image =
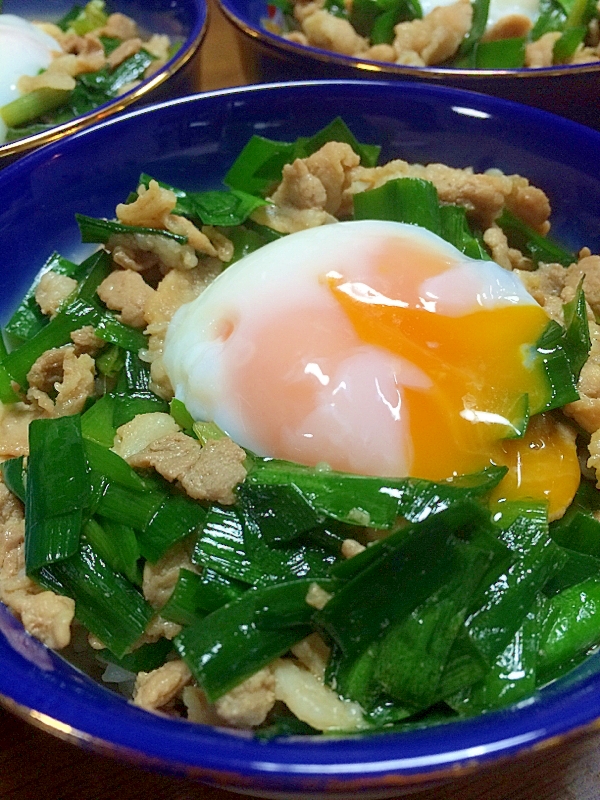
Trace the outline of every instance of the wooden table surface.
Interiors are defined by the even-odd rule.
[[[0,800],[159,800],[232,800],[236,795],[187,780],[153,773],[81,750],[31,726],[0,708]],[[440,787],[419,792],[416,796],[419,800],[600,800],[600,734],[593,734],[546,750]],[[247,83],[247,76],[242,69],[238,45],[233,31],[214,5],[210,4],[209,30],[202,48],[201,69],[202,88],[207,90]]]

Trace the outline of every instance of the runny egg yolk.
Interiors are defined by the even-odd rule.
[[[213,419],[239,443],[260,454],[314,465],[324,461],[334,469],[356,473],[399,477],[408,475],[434,480],[475,472],[492,464],[506,464],[510,471],[496,492],[496,500],[530,496],[549,500],[552,514],[573,497],[580,475],[573,439],[565,436],[548,415],[532,425],[538,447],[528,439],[510,439],[527,404],[533,410],[543,408],[549,388],[541,364],[534,356],[534,346],[549,321],[545,311],[527,294],[518,278],[491,262],[474,261],[425,230],[393,222],[365,221],[336,224],[295,234],[266,246],[228,268],[197,300],[177,311],[168,331],[164,356],[166,369],[176,393],[196,419]]]
[[[495,455],[495,463],[508,467],[508,473],[492,493],[490,499],[496,501],[532,498],[548,501],[549,520],[560,518],[571,503],[580,482],[580,469],[572,431],[564,425],[557,424],[551,415],[541,414],[532,418],[523,439],[504,440],[501,444],[501,453]]]

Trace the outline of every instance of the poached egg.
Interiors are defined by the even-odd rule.
[[[168,327],[163,360],[177,398],[184,402],[194,419],[214,421],[239,444],[260,455],[359,474],[440,480],[477,471],[493,463],[509,466],[512,477],[506,497],[535,496],[557,504],[573,496],[581,476],[573,441],[561,435],[553,419],[541,415],[522,438],[516,438],[524,403],[533,411],[543,409],[549,388],[534,346],[548,323],[548,315],[527,292],[518,277],[493,262],[472,260],[426,229],[395,222],[367,220],[328,225],[299,232],[270,243],[227,268],[196,300],[179,308]],[[535,492],[520,473],[524,462],[537,483]],[[557,484],[552,491],[543,483],[550,470]]]

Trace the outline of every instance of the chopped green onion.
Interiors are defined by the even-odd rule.
[[[452,705],[452,700],[457,694],[481,680],[489,672],[489,667],[469,637],[464,626],[455,639],[449,654],[441,676],[438,688],[438,697]]]
[[[205,225],[224,226],[234,226],[242,224],[254,210],[261,206],[267,205],[265,200],[243,191],[233,189],[229,192],[210,192],[194,193],[193,197],[194,207],[198,217]]]
[[[69,103],[71,110],[76,113],[83,113],[115,97],[122,91],[122,87],[132,81],[143,79],[145,71],[155,58],[142,48],[124,61],[113,70],[106,66],[96,72],[80,74],[77,79],[77,85],[71,96]]]
[[[11,404],[19,401],[21,398],[15,390],[13,386],[13,380],[0,360],[0,402],[7,404]]]
[[[565,24],[566,29],[582,26],[586,27],[590,20],[598,15],[597,3],[592,0],[572,0],[572,2],[563,0],[562,4],[567,12],[567,18]]]
[[[110,257],[106,252],[98,252],[86,261],[87,274],[80,282],[74,298],[46,325],[33,336],[3,359],[0,365],[16,383],[23,387],[27,386],[27,375],[35,360],[49,349],[60,347],[71,342],[70,333],[86,325],[92,325],[99,337],[128,349],[139,350],[145,346],[146,340],[142,333],[117,321],[110,312],[103,311],[93,299],[97,287],[111,270]]]
[[[169,407],[169,412],[175,421],[187,434],[195,437],[193,430],[194,422],[193,418],[182,401],[175,398],[171,400]]]
[[[359,34],[370,39],[373,44],[392,43],[394,36],[394,26],[399,22],[422,17],[422,10],[418,0],[354,0],[349,18],[352,25]]]
[[[348,143],[360,157],[363,165],[369,167],[376,165],[380,149],[378,146],[360,144],[339,116],[323,129],[311,137],[301,137],[293,143],[279,142],[254,135],[245,146],[224,178],[224,183],[231,188],[241,190],[251,195],[259,195],[281,180],[283,166],[297,158],[306,158],[330,141],[338,141]]]
[[[412,521],[417,521],[464,499],[481,496],[490,491],[498,484],[506,472],[505,467],[491,467],[474,475],[462,476],[440,483],[410,478],[394,479],[362,476],[325,469],[307,467],[290,462],[255,458],[246,479],[246,484],[269,485],[289,484],[296,486],[319,514],[344,523],[381,529],[392,528],[399,514]]]
[[[29,426],[29,451],[27,477],[28,502],[32,502],[41,515],[58,516],[68,511],[74,511],[87,504],[89,492],[89,481],[79,414],[51,419],[33,420]]]
[[[43,586],[57,593],[71,597],[75,600],[75,616],[91,632],[118,658],[122,658],[133,646],[143,633],[154,612],[136,588],[123,577],[114,571],[103,561],[89,544],[83,544],[81,551],[66,560],[43,567],[36,576],[36,580]]]
[[[486,30],[489,12],[490,0],[475,0],[472,4],[473,12],[471,27],[465,36],[458,50],[458,58],[461,66],[472,67],[475,65],[475,48]]]
[[[587,31],[585,26],[574,27],[566,28],[559,39],[555,43],[553,49],[553,64],[562,64],[569,63],[578,47],[584,41]]]
[[[41,88],[20,96],[0,108],[0,116],[7,127],[19,127],[63,105],[68,99],[70,91],[61,89]]]
[[[213,422],[205,422],[199,421],[193,423],[192,430],[195,436],[203,446],[208,442],[206,441],[221,439],[227,435]]]
[[[172,212],[179,215],[193,217],[196,215],[193,200],[193,192],[187,192],[179,188],[159,180],[145,173],[141,173],[137,183],[138,185],[142,185],[148,188],[151,181],[156,180],[160,187],[172,192],[177,197],[177,202],[175,207]],[[137,192],[133,192],[126,202],[132,202],[136,200],[138,196]]]
[[[507,236],[510,244],[515,247],[530,255],[537,267],[541,263],[559,263],[566,267],[577,261],[576,256],[535,231],[520,219],[505,208],[497,219],[496,222],[502,229]]]
[[[467,537],[477,528],[492,528],[488,515],[480,506],[470,502],[465,502],[427,518],[422,522],[394,534],[349,560],[366,562],[366,566],[340,589],[321,611],[316,612],[315,621],[341,648],[347,658],[356,658],[373,642],[381,638],[392,622],[400,623],[446,583],[453,579],[460,565],[460,550],[462,543],[455,536]],[[380,555],[375,560],[370,553],[374,550]],[[375,585],[378,592],[372,593]]]
[[[117,345],[112,345],[97,356],[95,360],[96,368],[98,372],[108,378],[116,376],[121,370],[124,364],[127,351],[125,351]]]
[[[325,0],[324,9],[333,15],[343,19],[348,19],[348,12],[342,0]],[[289,2],[290,9],[287,13],[288,15],[293,17],[293,5]],[[278,2],[287,3],[289,0],[278,0]]]
[[[201,576],[182,567],[179,572],[178,580],[168,601],[161,609],[161,616],[166,619],[182,625],[189,625],[213,611],[230,602],[237,600],[246,588],[225,578],[218,573],[206,569]]]
[[[151,488],[150,483],[143,478],[120,456],[105,446],[91,439],[86,439],[84,435],[83,445],[89,467],[94,471],[101,474],[106,480],[138,492],[143,492]]]
[[[260,728],[256,729],[255,734],[256,738],[262,741],[269,741],[281,737],[290,737],[302,735],[320,735],[320,731],[318,731],[296,717],[290,715],[280,714],[271,714],[269,717],[269,724]]]
[[[115,402],[115,397],[107,394],[98,399],[89,409],[84,412],[81,418],[82,434],[85,439],[93,441],[107,448],[111,448],[113,446],[116,433],[116,427],[113,421]]]
[[[175,647],[190,669],[211,703],[279,656],[311,632],[310,620],[314,609],[304,601],[312,580],[304,579],[244,592],[239,599],[220,608],[181,632],[174,640]],[[267,611],[276,618],[279,609],[293,609],[302,623],[287,628],[263,629],[259,627],[259,620]]]
[[[479,69],[510,69],[523,67],[525,64],[525,47],[526,41],[523,37],[503,39],[482,42],[481,40],[476,44],[474,49],[475,59],[475,67]]]
[[[105,4],[103,0],[91,0],[82,8],[77,6],[61,20],[61,26],[68,25],[64,30],[71,30],[81,37],[95,29],[106,25],[108,17],[105,11]]]
[[[255,135],[247,143],[225,176],[224,183],[231,188],[241,190],[253,195],[260,194],[281,179],[283,166],[293,160],[294,144],[274,141]]]
[[[575,295],[571,301],[563,305],[565,332],[565,352],[571,365],[571,370],[575,379],[579,378],[582,369],[588,358],[591,347],[591,340],[588,323],[586,302],[583,290],[583,277],[580,282]]]
[[[62,30],[66,32],[71,24],[83,11],[83,7],[75,3],[66,14],[57,21],[57,26]]]
[[[2,472],[4,482],[9,490],[24,503],[25,502],[26,492],[25,484],[26,480],[26,471],[24,465],[24,457],[20,456],[3,461],[0,465],[0,469]]]
[[[231,259],[228,263],[229,266],[242,258],[281,236],[273,237],[270,229],[264,226],[254,225],[254,227],[249,227],[249,220],[245,226],[221,228],[221,232],[231,241],[234,247],[233,255]]]
[[[493,664],[496,658],[508,645],[534,604],[536,596],[546,583],[561,569],[565,562],[565,555],[549,537],[546,505],[533,503],[528,504],[518,503],[499,504],[499,536],[513,554],[513,563],[487,585],[475,603],[466,623],[469,635],[489,665]]]
[[[132,527],[137,531],[143,531],[149,525],[165,498],[165,494],[155,491],[138,492],[114,482],[107,482],[103,480],[100,495],[94,510],[97,514]]]
[[[253,564],[247,554],[244,539],[244,528],[241,520],[234,507],[227,508],[213,504],[208,511],[203,528],[198,537],[192,556],[192,562],[214,570],[231,579],[251,584],[256,583],[262,578],[259,566]]]
[[[116,392],[137,394],[150,392],[151,373],[149,364],[141,360],[137,354],[128,351],[125,356],[125,361],[123,369],[116,387]]]
[[[538,41],[545,33],[556,31],[562,31],[566,20],[566,14],[560,4],[554,0],[540,0],[540,10],[535,23],[529,35],[532,41]]]
[[[314,543],[306,544],[301,540],[286,543],[270,544],[263,530],[264,520],[256,517],[248,508],[242,505],[240,510],[244,527],[244,546],[249,559],[259,572],[258,585],[266,585],[270,583],[280,583],[298,578],[310,577],[316,579],[328,576],[332,565],[337,559],[329,550],[315,545]],[[307,518],[305,514],[303,521]]]
[[[329,141],[346,143],[360,156],[361,164],[366,167],[372,167],[376,166],[381,148],[379,145],[372,145],[360,143],[348,127],[341,117],[336,117],[333,121],[311,137],[299,137],[294,144],[294,158],[305,158],[317,151]]]
[[[566,349],[565,329],[554,320],[550,321],[536,344],[535,351],[542,364],[548,386],[549,393],[546,405],[542,408],[531,409],[531,414],[560,407],[579,399],[576,379]],[[575,352],[572,357],[574,364],[577,360],[577,356]]]
[[[78,551],[82,519],[82,510],[90,501],[90,480],[87,470],[79,415],[55,418],[33,420],[29,426],[29,451],[26,490],[26,500],[25,561],[27,574],[32,575],[43,566],[66,559]]]
[[[177,205],[173,212],[195,219],[199,219],[202,224],[225,227],[241,225],[257,207],[268,205],[263,198],[238,189],[227,191],[186,192],[159,181],[159,185],[175,193],[177,197]],[[148,187],[152,177],[143,173],[140,177],[140,183]]]
[[[141,570],[138,562],[140,558],[140,548],[133,529],[127,526],[109,519],[103,519],[101,525],[96,519],[90,519],[83,525],[83,535],[86,541],[92,546],[94,550],[114,571],[123,575],[132,583],[141,586],[142,580]]]
[[[440,236],[441,230],[440,210],[436,188],[431,182],[415,178],[399,178],[388,181],[378,188],[356,194],[354,198],[354,218],[358,220],[371,219],[391,220],[421,226]]]
[[[489,552],[465,545],[460,553],[463,563],[458,576],[428,599],[407,618],[388,632],[380,642],[373,677],[385,694],[400,702],[405,707],[419,709],[428,708],[437,699],[441,677],[453,645],[463,625],[472,596],[490,561]]]
[[[151,54],[142,47],[139,51],[128,58],[110,72],[105,80],[95,82],[93,85],[95,90],[100,90],[105,96],[104,102],[111,97],[117,96],[122,90],[124,86],[134,81],[143,80],[146,71],[155,59]],[[83,83],[88,79],[92,79],[93,73],[84,73],[81,79]]]
[[[541,679],[546,674],[551,673],[561,664],[584,653],[600,640],[600,579],[592,578],[567,589],[551,598],[545,607],[540,621],[541,627],[541,635],[539,655],[539,670]]]
[[[76,278],[78,277],[79,267],[54,252],[43,266],[29,289],[6,325],[4,329],[12,345],[17,346],[30,338],[49,322],[48,317],[42,313],[35,299],[35,289],[43,275],[50,271]]]
[[[116,664],[123,669],[135,674],[141,671],[148,672],[152,671],[163,665],[168,656],[173,651],[173,646],[171,641],[165,638],[161,638],[156,642],[144,644],[130,653],[126,653],[122,658],[115,657],[110,651],[106,650],[102,651],[100,657],[108,662]]]
[[[118,222],[94,218],[79,214],[75,214],[80,231],[82,243],[107,243],[112,235],[131,235],[138,234],[160,236],[182,244],[187,244],[187,237],[162,229],[127,225]]]
[[[550,525],[550,535],[560,546],[582,553],[591,555],[600,559],[600,523],[595,515],[600,509],[600,494],[593,483],[583,479],[574,499],[563,517]]]
[[[467,219],[466,210],[463,206],[449,205],[440,205],[441,237],[471,258],[482,260],[492,260],[481,241],[471,232]]]
[[[163,502],[143,529],[139,534],[139,539],[142,555],[152,563],[158,561],[173,545],[182,540],[197,530],[204,523],[207,513],[206,509],[197,502],[183,495],[170,495]]]
[[[116,49],[122,44],[122,40],[117,37],[110,37],[103,35],[98,36],[98,37],[103,46],[104,52],[107,57]]]
[[[158,412],[168,413],[168,405],[166,401],[151,392],[139,392],[134,394],[122,393],[117,393],[113,394],[114,403],[113,414],[113,424],[116,429],[130,421],[136,416],[142,414]]]
[[[238,496],[244,515],[251,518],[260,528],[263,537],[268,545],[289,543],[317,526],[320,519],[313,507],[295,485],[264,486],[249,484],[241,484],[238,488]]]
[[[377,713],[381,700],[381,694],[379,685],[374,679],[374,673],[379,653],[380,642],[372,642],[358,657],[347,658],[341,649],[334,642],[331,657],[326,669],[325,682],[341,695],[360,703],[363,709],[369,713]],[[404,716],[408,716],[410,712],[404,709]],[[394,700],[394,706],[398,705]]]
[[[551,596],[573,586],[583,582],[590,578],[600,578],[600,559],[598,557],[566,548],[561,548],[566,558],[565,562],[561,569],[546,583],[543,590],[546,595]]]
[[[515,703],[534,693],[536,686],[539,634],[535,613],[530,612],[503,652],[499,654],[491,668],[487,671],[483,680],[462,690],[459,694],[445,700],[461,715],[473,715]]]

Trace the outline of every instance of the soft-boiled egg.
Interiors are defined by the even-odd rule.
[[[526,437],[508,449],[502,441],[517,434],[516,423],[526,403],[534,410],[543,408],[548,391],[545,375],[533,349],[549,320],[544,310],[529,296],[519,278],[492,262],[471,260],[439,237],[420,227],[387,221],[366,220],[339,223],[298,232],[269,244],[228,267],[196,300],[178,309],[167,331],[163,361],[177,398],[184,402],[195,420],[213,420],[241,445],[258,454],[313,466],[325,462],[333,469],[368,475],[421,477],[433,480],[474,472],[492,464],[513,464],[534,446]],[[548,420],[534,470],[544,472],[548,465],[567,477],[560,483],[569,501],[578,486],[580,472],[573,441],[559,435]],[[521,473],[508,492],[512,498],[531,494],[552,500],[546,492],[532,491]]]
[[[0,14],[0,107],[17,98],[20,94],[17,85],[19,78],[24,75],[35,76],[39,71],[48,67],[52,58],[52,51],[60,51],[60,47],[56,40],[27,20],[11,14]],[[0,115],[0,144],[5,140],[6,127]]]

